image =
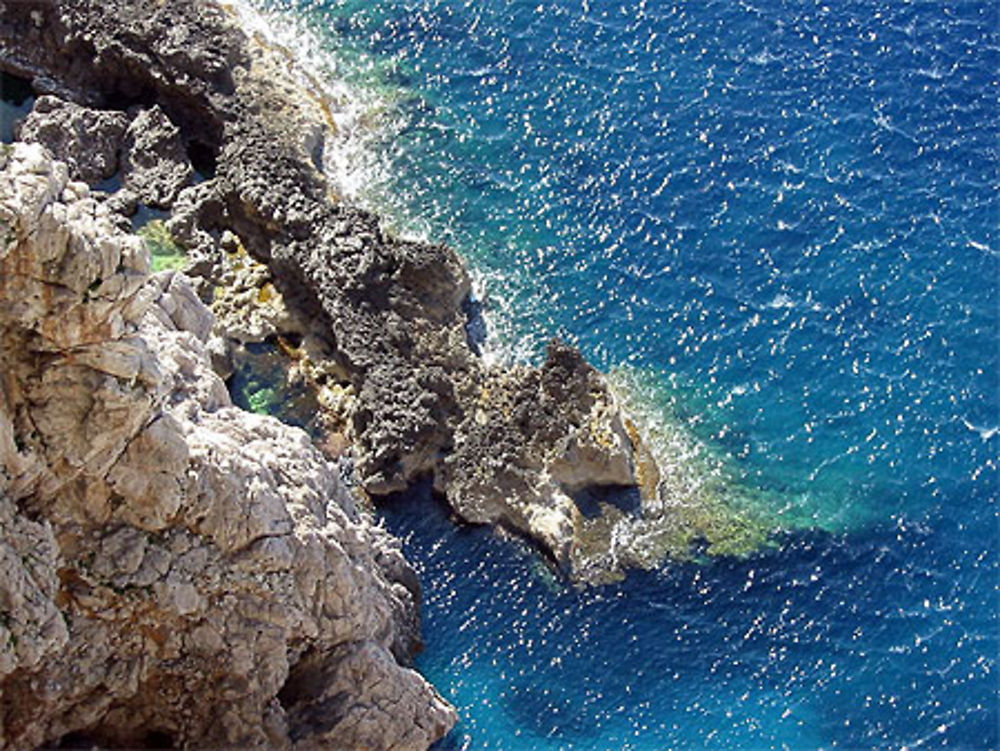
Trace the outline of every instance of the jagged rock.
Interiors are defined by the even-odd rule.
[[[194,176],[194,171],[189,161],[180,136],[180,131],[157,105],[139,111],[128,125],[123,144],[122,169],[124,188],[135,195],[140,202],[157,208],[167,208],[173,204],[181,190],[189,184]]]
[[[0,565],[3,575],[0,579],[0,675],[8,675],[16,669],[33,670],[56,656],[65,646],[69,638],[67,627],[54,601],[59,588],[57,572],[59,553],[51,526],[47,523],[33,521],[23,516],[9,499],[0,496]]]
[[[337,748],[379,748],[384,742],[384,727],[388,725],[409,728],[409,733],[398,740],[400,748],[419,747],[434,730],[426,726],[426,718],[412,711],[422,690],[417,674],[410,674],[409,679],[401,681],[396,677],[391,657],[367,643],[345,646],[337,661],[318,666],[319,671],[299,670],[291,678],[287,687],[290,719],[298,726],[311,731],[306,739],[297,746],[303,750]],[[317,698],[300,693],[300,685],[307,692],[315,683],[324,686],[322,695]],[[371,697],[373,708],[356,706],[358,696]]]
[[[0,572],[0,748],[32,748],[74,732],[100,744],[304,748],[426,748],[454,723],[454,712],[421,677],[403,665],[419,643],[418,584],[394,541],[358,510],[335,465],[320,455],[303,432],[269,418],[236,410],[209,361],[210,315],[179,273],[147,278],[149,259],[139,240],[116,229],[107,210],[36,145],[15,144],[0,157],[0,220],[5,240],[0,253]],[[327,712],[335,698],[340,707],[334,723]],[[309,680],[299,679],[305,669],[319,671]]]
[[[213,295],[212,309],[219,323],[219,327],[227,336],[244,344],[262,342],[271,337],[290,332],[303,333],[301,324],[290,313],[281,294],[274,285],[272,273],[267,266],[253,259],[235,236],[227,231],[222,238],[222,252],[212,272],[215,291]]]
[[[118,171],[118,152],[129,121],[124,112],[96,110],[51,96],[41,96],[36,101],[32,110],[21,125],[17,135],[20,140],[42,144],[68,166],[71,178],[93,185],[113,176]]]
[[[330,181],[319,171],[331,118],[330,102],[307,76],[297,76],[285,53],[243,33],[219,3],[187,0],[111,0],[85,4],[35,0],[29,5],[10,5],[0,29],[0,66],[91,107],[157,106],[176,127],[190,161],[206,180],[178,192],[167,228],[187,250],[201,300],[215,300],[223,332],[236,345],[293,334],[309,342],[308,368],[298,352],[290,355],[298,372],[318,394],[316,402],[346,411],[327,420],[338,429],[319,443],[338,456],[349,439],[358,483],[374,497],[401,490],[427,473],[458,513],[469,521],[498,523],[535,538],[573,575],[596,580],[618,575],[627,562],[651,566],[670,545],[648,542],[671,537],[690,543],[704,526],[695,513],[680,516],[674,511],[702,503],[681,484],[669,485],[638,430],[630,428],[607,383],[572,350],[556,346],[542,368],[488,368],[470,342],[464,308],[471,282],[456,252],[444,246],[400,239],[382,230],[378,217],[336,201]],[[237,274],[227,262],[233,246],[244,250],[249,263]],[[610,503],[621,485],[635,492],[638,503]],[[135,361],[122,356],[107,368],[133,367]],[[696,520],[690,534],[675,535],[685,520]],[[599,496],[587,511],[581,493]]]
[[[224,126],[218,114],[226,110],[234,89],[233,70],[249,65],[249,56],[242,36],[233,33],[227,13],[221,5],[184,0],[111,0],[67,3],[54,0],[34,0],[7,4],[0,30],[0,55],[6,71],[30,78],[41,93],[51,93],[89,107],[118,109],[147,104],[156,96],[170,120],[181,127],[196,128],[197,138],[185,141],[189,151],[204,155],[209,167],[212,149],[218,146]]]
[[[69,167],[71,178],[93,186],[120,173],[120,184],[114,187],[121,192],[112,199],[112,206],[123,213],[131,214],[139,202],[155,208],[167,208],[175,202],[181,190],[192,182],[194,174],[178,129],[158,106],[129,111],[131,115],[121,111],[96,109],[47,95],[38,98],[32,111],[21,125],[18,135],[20,140],[42,144],[55,156]]]
[[[571,496],[593,485],[618,486],[634,484],[633,447],[622,422],[622,415],[602,378],[575,349],[554,340],[549,346],[547,359],[542,367],[492,371],[484,378],[478,398],[455,432],[455,448],[445,461],[445,469],[437,479],[455,509],[465,518],[478,523],[501,523],[524,532],[543,542],[560,564],[571,570],[575,525],[580,513]]]

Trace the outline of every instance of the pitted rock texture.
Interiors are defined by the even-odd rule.
[[[43,96],[38,98],[31,112],[19,128],[17,135],[20,140],[39,143],[47,147],[51,153],[58,153],[69,169],[71,178],[93,185],[111,177],[118,171],[118,152],[129,121],[123,112],[95,110],[52,96]]]
[[[180,137],[180,131],[157,105],[152,107],[140,109],[129,123],[122,146],[122,161],[121,165],[125,190],[133,194],[138,202],[157,208],[167,208],[173,204],[181,190],[192,182],[194,173]]]
[[[525,529],[548,548],[560,565],[580,571],[579,551],[574,547],[575,531],[582,515],[572,496],[593,486],[625,486],[634,484],[633,447],[616,404],[599,373],[575,349],[555,341],[549,345],[546,362],[539,368],[494,369],[485,373],[477,402],[455,432],[455,448],[445,461],[440,481],[455,509],[471,522],[512,524],[515,529]]]
[[[239,411],[210,365],[213,319],[184,276],[169,271],[150,278],[148,253],[137,236],[121,233],[106,206],[37,145],[17,144],[0,152],[0,581],[0,748],[29,749],[72,734],[100,745],[134,747],[169,743],[182,747],[424,749],[455,723],[455,713],[421,676],[404,666],[419,645],[419,583],[393,540],[358,509],[336,466],[315,450],[306,434],[272,418]]]

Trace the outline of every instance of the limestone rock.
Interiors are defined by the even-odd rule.
[[[214,289],[212,307],[220,328],[229,337],[243,343],[258,343],[282,333],[297,331],[301,333],[301,327],[290,314],[282,295],[275,287],[272,274],[268,267],[252,258],[235,235],[227,231],[222,238],[222,251],[213,274]]]
[[[51,161],[39,145],[18,144],[4,152],[0,181],[0,216],[5,232],[0,280],[0,694],[0,748],[33,748],[73,732],[101,745],[140,746],[168,742],[184,747],[352,748],[423,749],[447,732],[455,713],[406,662],[419,644],[419,583],[392,539],[359,510],[336,465],[323,458],[301,430],[234,408],[209,359],[211,315],[179,273],[147,277],[148,257],[140,242],[116,229],[105,206],[68,181],[66,166]],[[335,722],[325,714],[335,697],[339,704]]]
[[[397,729],[400,748],[419,748],[435,728],[427,726],[428,718],[411,712],[421,692],[420,677],[413,671],[402,680],[394,675],[394,666],[390,656],[369,643],[345,646],[341,659],[334,663],[332,673],[322,669],[315,671],[300,668],[291,678],[288,685],[289,715],[297,725],[311,729],[310,738],[297,746],[304,751],[311,749],[324,749],[340,745],[353,748],[377,748],[383,744],[386,726]],[[316,683],[326,685],[323,693],[317,697],[299,691]],[[363,708],[357,707],[355,697],[365,695],[372,705]],[[440,722],[446,718],[431,718],[431,722]]]
[[[0,579],[0,675],[8,675],[16,669],[34,669],[55,657],[68,641],[67,625],[55,602],[59,586],[58,576],[59,550],[50,525],[25,518],[10,500],[0,497],[0,565],[3,575]],[[0,738],[4,726],[0,723]]]

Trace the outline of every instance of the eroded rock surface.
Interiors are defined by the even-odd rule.
[[[230,373],[243,346],[263,339],[277,344],[292,362],[283,370],[315,392],[330,433],[316,440],[330,456],[350,455],[358,483],[373,497],[399,491],[427,474],[462,519],[500,525],[532,537],[572,576],[594,582],[615,578],[626,565],[653,565],[667,551],[678,552],[712,527],[696,513],[677,514],[700,504],[683,483],[669,484],[635,425],[630,426],[605,379],[571,349],[556,343],[540,368],[488,367],[470,343],[465,309],[471,283],[462,261],[446,246],[398,239],[382,229],[378,217],[337,200],[334,183],[322,172],[325,148],[336,129],[336,101],[294,66],[287,53],[244,34],[221,4],[188,0],[113,0],[85,3],[34,0],[8,6],[0,33],[0,64],[11,73],[31,78],[39,93],[52,93],[98,111],[126,111],[129,118],[154,117],[176,128],[170,163],[181,164],[176,143],[205,180],[188,186],[175,166],[149,170],[171,179],[155,180],[157,200],[172,212],[165,226],[188,255],[188,269],[200,298],[213,304],[223,323],[211,348],[220,369]],[[127,214],[134,204],[111,197],[108,204]],[[633,494],[635,502],[611,503],[624,490]]]
[[[0,152],[0,650],[0,747],[26,749],[75,733],[95,743],[131,747],[168,743],[189,747],[424,749],[448,730],[456,715],[423,678],[405,666],[419,643],[419,583],[393,540],[359,511],[336,466],[316,451],[306,434],[269,417],[237,410],[210,362],[213,318],[183,275],[168,272],[149,278],[149,255],[138,236],[122,233],[107,207],[38,145],[17,144]]]
[[[468,520],[483,523],[503,523],[528,532],[547,547],[559,563],[570,569],[574,561],[575,529],[581,514],[572,496],[591,486],[623,486],[634,484],[633,449],[617,406],[600,375],[572,348],[555,341],[549,345],[547,359],[540,368],[495,369],[484,372],[476,400],[455,432],[455,449],[446,460],[439,482],[457,511]]]
[[[159,107],[155,106],[140,109],[128,125],[122,145],[121,167],[125,189],[134,195],[137,201],[152,207],[167,208],[174,203],[181,189],[191,183],[194,177],[194,170],[190,163],[178,129]]]
[[[124,112],[97,110],[51,96],[42,96],[37,99],[32,111],[21,125],[17,135],[20,140],[43,144],[52,153],[58,153],[69,169],[71,178],[91,184],[96,184],[113,176],[118,170],[118,152],[129,121]]]

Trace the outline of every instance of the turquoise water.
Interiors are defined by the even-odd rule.
[[[1000,389],[998,180],[1000,12],[991,2],[713,2],[515,1],[327,2],[271,4],[310,30],[336,61],[336,73],[376,98],[365,141],[380,167],[362,193],[406,231],[421,231],[459,246],[476,269],[500,354],[531,359],[550,335],[563,334],[603,368],[623,370],[644,386],[638,397],[650,415],[669,414],[769,501],[781,544],[752,558],[634,574],[621,586],[582,593],[562,590],[526,552],[481,530],[459,530],[418,503],[396,504],[385,515],[423,571],[428,648],[419,665],[460,709],[463,723],[441,747],[524,749],[998,747],[997,465]]]

